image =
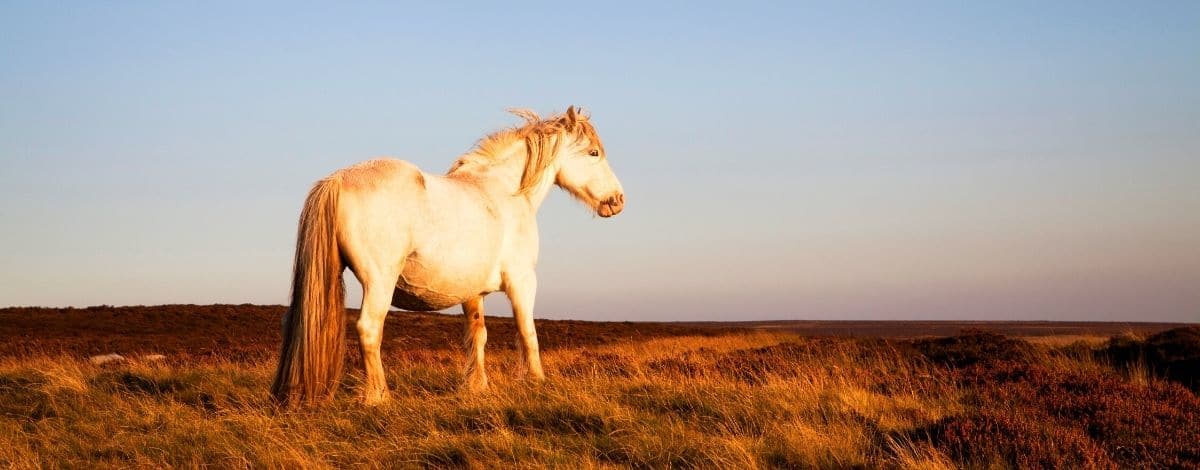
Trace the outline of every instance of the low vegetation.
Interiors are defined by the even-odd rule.
[[[0,360],[0,465],[11,467],[347,467],[606,467],[847,468],[1060,467],[1064,468],[1197,467],[1200,463],[1200,398],[1153,362],[1137,368],[1109,356],[1124,347],[1167,347],[1158,337],[1050,347],[979,332],[950,338],[913,341],[816,338],[764,333],[657,337],[577,347],[562,345],[545,352],[549,381],[539,386],[514,378],[518,361],[512,349],[499,349],[490,359],[493,389],[476,395],[458,390],[458,353],[449,348],[423,348],[394,351],[389,362],[392,401],[379,407],[364,407],[353,399],[361,376],[348,375],[338,399],[323,408],[295,411],[275,410],[266,393],[273,365],[269,359],[233,360],[214,355],[193,362],[137,360],[97,367],[78,357],[26,356]],[[1183,331],[1172,337],[1190,338],[1196,331]]]
[[[1188,386],[1194,391],[1200,391],[1200,328],[1176,328],[1151,335],[1142,340],[1133,335],[1122,335],[1110,339],[1105,347],[1095,352],[1097,357],[1113,364],[1122,370],[1153,374]]]

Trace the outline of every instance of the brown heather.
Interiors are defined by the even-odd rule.
[[[377,407],[362,407],[354,396],[363,374],[351,366],[330,405],[287,412],[274,407],[268,392],[275,366],[271,341],[262,341],[261,353],[174,355],[164,363],[137,362],[95,367],[70,350],[11,353],[0,360],[0,465],[7,467],[330,467],[407,468],[415,467],[746,468],[1012,468],[1200,467],[1200,398],[1150,363],[1138,370],[1105,355],[1108,342],[1043,346],[984,332],[917,341],[807,337],[751,332],[702,333],[679,326],[619,323],[543,322],[538,328],[548,341],[544,357],[549,381],[537,386],[512,378],[520,362],[515,350],[498,343],[493,353],[492,390],[475,395],[458,390],[460,353],[451,346],[460,325],[456,317],[400,317],[447,329],[446,344],[400,335],[385,347],[392,401]],[[594,339],[605,328],[626,333]]]

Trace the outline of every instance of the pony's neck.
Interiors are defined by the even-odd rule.
[[[554,173],[558,163],[549,164],[536,185],[523,193],[519,193],[522,179],[528,157],[526,145],[523,139],[517,139],[510,143],[493,149],[487,154],[481,154],[479,150],[475,150],[459,159],[461,163],[449,173],[452,177],[459,177],[473,180],[487,191],[516,200],[526,202],[536,211],[544,200],[554,182]]]

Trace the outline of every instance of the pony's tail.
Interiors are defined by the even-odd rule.
[[[336,214],[341,182],[334,177],[322,180],[313,187],[307,198],[299,222],[290,305],[282,321],[282,344],[280,358],[271,391],[276,401],[283,405],[308,404],[324,401],[332,397],[341,378],[345,351],[345,309],[342,276],[343,268],[336,238],[337,226]]]

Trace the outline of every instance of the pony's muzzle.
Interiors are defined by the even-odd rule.
[[[601,202],[597,210],[598,215],[605,218],[619,214],[623,210],[624,202],[624,196],[621,192]]]

